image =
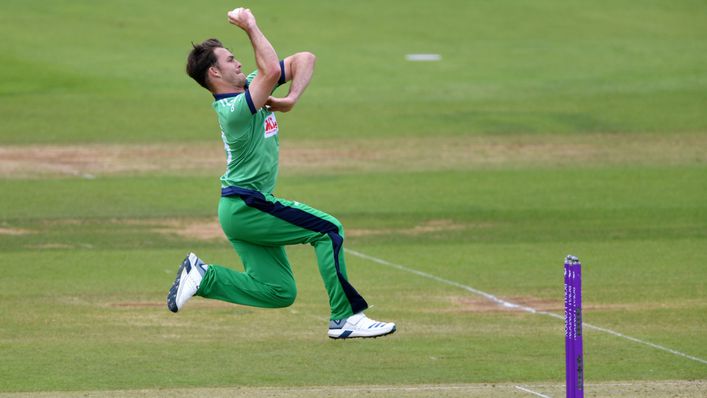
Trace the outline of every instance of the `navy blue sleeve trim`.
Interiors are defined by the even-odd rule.
[[[281,74],[278,82],[278,86],[286,83],[286,78],[285,69],[284,60],[280,60],[279,64],[280,66]]]
[[[227,98],[235,97],[241,94],[242,93],[225,93],[221,94],[213,94],[213,96],[216,101]]]
[[[255,114],[257,113],[257,109],[256,109],[251,97],[250,93],[247,89],[245,92],[245,98],[251,114]]]

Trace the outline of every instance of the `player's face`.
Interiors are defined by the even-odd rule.
[[[245,87],[246,77],[242,70],[242,64],[236,60],[231,52],[224,48],[217,48],[213,51],[217,58],[217,62],[215,66],[220,71],[222,79],[235,87],[241,88]]]

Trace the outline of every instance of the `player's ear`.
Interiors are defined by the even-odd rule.
[[[209,77],[216,78],[220,78],[221,76],[220,71],[217,67],[213,66],[211,66],[210,68],[209,66],[208,73]]]

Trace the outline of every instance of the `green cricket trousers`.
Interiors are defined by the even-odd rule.
[[[286,307],[292,304],[296,296],[296,285],[284,247],[288,245],[308,243],[314,246],[320,273],[328,294],[332,320],[343,319],[366,309],[368,305],[348,281],[343,250],[344,231],[341,223],[332,216],[303,204],[274,197],[273,195],[238,187],[223,188],[218,210],[219,220],[223,230],[242,260],[244,273],[217,265],[210,265],[197,291],[197,296],[251,306],[270,308]]]

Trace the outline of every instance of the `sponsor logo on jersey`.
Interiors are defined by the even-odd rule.
[[[264,134],[265,138],[271,137],[277,134],[278,134],[278,125],[274,114],[270,113],[266,118],[264,122]]]

